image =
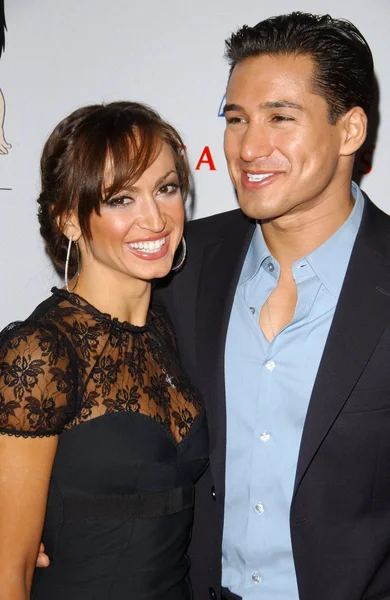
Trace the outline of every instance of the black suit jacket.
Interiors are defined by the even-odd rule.
[[[390,600],[390,219],[367,199],[362,220],[313,389],[303,431],[290,514],[290,523],[294,559],[301,600]],[[165,305],[173,322],[184,367],[202,394],[207,412],[210,437],[210,467],[197,486],[195,519],[190,552],[195,600],[220,598],[222,532],[224,504],[226,427],[225,418],[224,352],[228,324],[235,291],[255,223],[236,210],[189,223],[186,230],[188,256],[184,268],[155,293]]]

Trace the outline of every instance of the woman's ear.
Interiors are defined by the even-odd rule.
[[[69,239],[72,235],[72,240],[76,241],[80,238],[81,234],[81,230],[76,214],[73,212],[65,216],[63,215],[57,217],[57,224],[62,233]]]
[[[342,139],[342,145],[340,153],[343,156],[349,156],[357,152],[357,151],[363,144],[367,135],[367,126],[368,122],[367,115],[361,107],[357,106],[349,110],[346,114],[341,117]]]

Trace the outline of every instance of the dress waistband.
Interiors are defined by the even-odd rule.
[[[65,521],[83,521],[107,519],[113,519],[128,520],[159,517],[170,515],[194,507],[194,488],[192,484],[187,486],[159,492],[126,494],[100,497],[68,496],[63,499],[64,517]]]

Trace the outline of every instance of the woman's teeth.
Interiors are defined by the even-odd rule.
[[[162,248],[166,241],[166,237],[164,237],[157,240],[131,243],[128,245],[132,248],[138,250],[142,250],[142,252],[150,253],[157,252]]]

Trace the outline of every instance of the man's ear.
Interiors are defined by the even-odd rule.
[[[69,240],[72,235],[72,240],[76,241],[80,238],[81,234],[81,230],[76,214],[73,212],[69,214],[57,217],[57,224],[59,228],[62,232]]]
[[[368,121],[367,116],[363,109],[357,106],[352,108],[344,115],[340,119],[339,124],[341,128],[342,142],[340,153],[343,156],[349,156],[354,154],[363,144],[366,138]]]

